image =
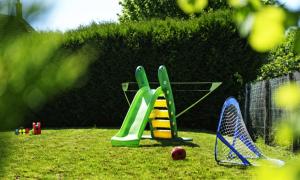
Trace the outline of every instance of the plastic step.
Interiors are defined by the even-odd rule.
[[[150,119],[154,119],[156,117],[156,113],[155,110],[152,110],[149,116]]]
[[[157,99],[155,102],[154,107],[165,108],[167,108],[167,103],[165,99]]]
[[[173,138],[172,137],[171,132],[171,130],[154,130],[153,132],[154,138],[169,139]]]
[[[170,125],[170,121],[168,120],[156,120],[158,119],[150,121],[152,122],[152,127],[155,128],[170,128],[171,126]]]
[[[168,110],[155,109],[154,108],[150,114],[149,118],[151,119],[158,118],[169,118],[169,115]]]

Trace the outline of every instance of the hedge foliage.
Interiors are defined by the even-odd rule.
[[[120,127],[128,109],[128,105],[124,97],[120,83],[128,81],[135,81],[134,73],[137,66],[141,65],[145,66],[149,81],[158,81],[157,70],[159,66],[163,64],[167,67],[171,81],[222,81],[223,85],[199,105],[178,119],[179,128],[186,127],[209,129],[215,129],[223,102],[229,96],[240,96],[245,82],[255,79],[257,75],[256,71],[262,63],[261,56],[250,49],[245,39],[241,39],[231,18],[231,12],[222,10],[203,15],[200,18],[184,21],[174,19],[158,20],[137,23],[107,24],[94,24],[65,34],[65,49],[76,50],[87,45],[97,50],[96,60],[90,68],[87,78],[82,80],[86,84],[54,99],[36,114],[37,117],[43,119],[46,126],[113,126]],[[174,92],[177,113],[200,98],[199,92]],[[191,87],[176,87],[180,89]],[[153,84],[152,88],[156,88]]]
[[[291,30],[287,36],[287,37],[284,43],[270,52],[268,55],[267,59],[268,59],[267,63],[263,65],[260,69],[259,74],[257,79],[260,80],[269,79],[281,76],[286,75],[295,71],[300,71],[300,55],[294,52],[294,44],[296,32],[292,30]]]
[[[119,20],[122,22],[133,21],[142,21],[154,19],[164,19],[172,17],[172,18],[187,19],[191,17],[183,12],[179,7],[177,3],[177,0],[119,0],[120,4],[122,7],[122,12],[119,16]],[[229,8],[226,0],[220,0],[216,1],[208,1],[208,5],[203,12],[204,12],[225,8]],[[193,15],[193,17],[198,17],[203,14],[202,13],[198,13]]]

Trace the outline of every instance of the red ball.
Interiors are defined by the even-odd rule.
[[[180,147],[174,147],[171,152],[171,153],[173,160],[182,160],[186,158],[186,152],[184,148]]]

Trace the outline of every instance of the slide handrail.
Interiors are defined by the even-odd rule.
[[[163,92],[164,92],[165,98],[167,102],[168,111],[169,113],[169,117],[171,124],[172,138],[177,137],[177,131],[176,114],[175,104],[173,96],[173,94],[167,71],[166,67],[162,65],[159,68],[158,72],[158,76],[159,82]]]
[[[138,66],[136,69],[135,75],[137,83],[138,83],[139,89],[143,88],[144,87],[149,87],[149,84],[146,73],[143,67],[142,66]]]

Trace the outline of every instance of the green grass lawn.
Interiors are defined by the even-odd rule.
[[[221,166],[216,163],[214,159],[214,150],[215,136],[214,134],[198,132],[180,132],[181,136],[194,138],[193,144],[189,144],[183,145],[187,152],[187,160],[175,161],[171,159],[170,152],[175,144],[165,144],[163,145],[156,141],[146,140],[141,140],[141,146],[137,148],[117,147],[112,147],[110,143],[110,138],[119,130],[113,129],[63,129],[61,130],[43,130],[41,136],[33,136],[21,135],[17,136],[12,132],[0,132],[0,143],[7,146],[9,150],[5,154],[5,161],[1,164],[0,179],[14,179],[18,175],[22,179],[134,179],[222,179],[251,179],[255,174],[254,168],[242,168],[238,166]],[[259,143],[258,145],[265,154],[271,157],[288,160],[293,157],[292,153],[279,148],[267,146]],[[3,156],[3,147],[0,152]]]

